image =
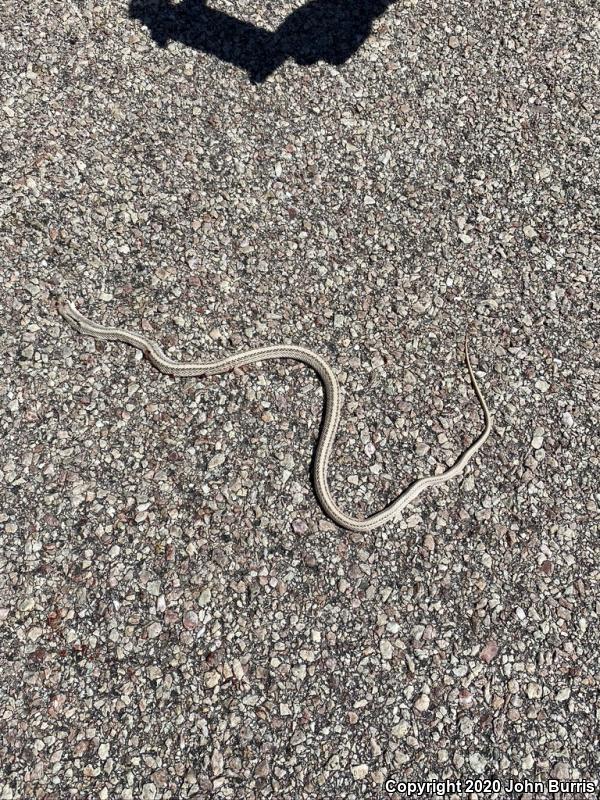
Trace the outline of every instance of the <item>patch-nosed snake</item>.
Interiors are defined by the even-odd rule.
[[[404,490],[396,500],[380,511],[364,519],[356,519],[343,512],[332,497],[328,479],[328,465],[340,419],[341,403],[339,384],[332,370],[322,357],[305,347],[289,345],[274,345],[257,348],[209,362],[178,362],[167,357],[158,345],[141,335],[117,328],[101,326],[84,317],[70,302],[60,299],[57,304],[58,312],[77,331],[100,340],[124,342],[140,350],[156,368],[165,374],[173,376],[195,377],[210,376],[228,372],[235,368],[270,359],[292,359],[306,364],[318,373],[324,386],[324,417],[314,459],[314,481],[317,497],[324,512],[339,526],[352,531],[369,532],[389,522],[397,520],[405,507],[427,488],[447,482],[462,472],[469,461],[487,440],[492,428],[491,415],[476,380],[469,356],[468,345],[465,337],[465,360],[473,388],[482,408],[485,423],[484,430],[461,455],[454,464],[441,474],[419,479]]]

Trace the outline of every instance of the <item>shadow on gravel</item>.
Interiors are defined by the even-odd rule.
[[[204,0],[183,0],[175,4],[169,0],[130,0],[129,14],[131,18],[139,20],[148,28],[154,41],[161,47],[166,47],[170,41],[178,41],[186,46],[209,54],[244,69],[253,83],[261,83],[290,57],[300,65],[310,65],[322,60],[334,65],[342,65],[358,50],[371,33],[373,21],[382,14],[396,0],[311,0],[290,14],[274,32],[264,29],[209,7]]]

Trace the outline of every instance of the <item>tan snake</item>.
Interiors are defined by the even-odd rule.
[[[425,489],[444,483],[460,474],[474,454],[483,446],[492,429],[491,415],[475,378],[470,360],[467,341],[465,336],[465,360],[473,388],[482,408],[485,424],[483,431],[450,468],[438,475],[419,479],[404,490],[396,500],[380,511],[365,519],[356,519],[343,512],[332,497],[328,477],[328,465],[340,419],[341,403],[339,384],[332,370],[323,358],[308,348],[290,345],[277,345],[261,347],[209,362],[178,362],[167,357],[158,345],[141,335],[132,333],[122,329],[102,326],[94,323],[85,317],[68,301],[58,300],[58,311],[70,325],[78,331],[101,340],[125,342],[140,350],[156,368],[166,375],[198,377],[224,373],[236,368],[269,359],[289,358],[304,363],[317,372],[323,382],[325,393],[324,419],[315,454],[314,480],[317,497],[324,512],[337,524],[345,529],[362,532],[369,532],[389,522],[398,520],[403,509]]]

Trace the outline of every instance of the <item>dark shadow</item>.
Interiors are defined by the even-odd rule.
[[[382,14],[396,0],[311,0],[289,15],[275,31],[270,31],[209,7],[204,0],[184,0],[176,4],[169,0],[130,0],[129,17],[139,20],[148,28],[153,39],[159,46],[166,47],[170,41],[178,41],[188,47],[210,54],[244,69],[253,83],[261,83],[287,60],[292,59],[302,66],[322,61],[335,65],[344,64],[359,48],[371,33],[373,21]]]

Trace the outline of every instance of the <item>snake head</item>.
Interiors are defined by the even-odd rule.
[[[81,325],[76,315],[75,310],[72,304],[62,296],[57,296],[56,301],[56,308],[59,314],[77,331],[81,331]]]
[[[64,297],[64,296],[57,292],[52,292],[51,296],[54,306],[56,310],[61,316],[66,317],[68,314],[69,303]]]
[[[56,309],[61,316],[65,317],[69,316],[68,315],[69,306],[67,301],[60,297],[56,301]]]
[[[51,304],[58,312],[62,314],[62,308],[66,302],[63,297],[58,290],[52,288],[49,292],[49,299]]]

